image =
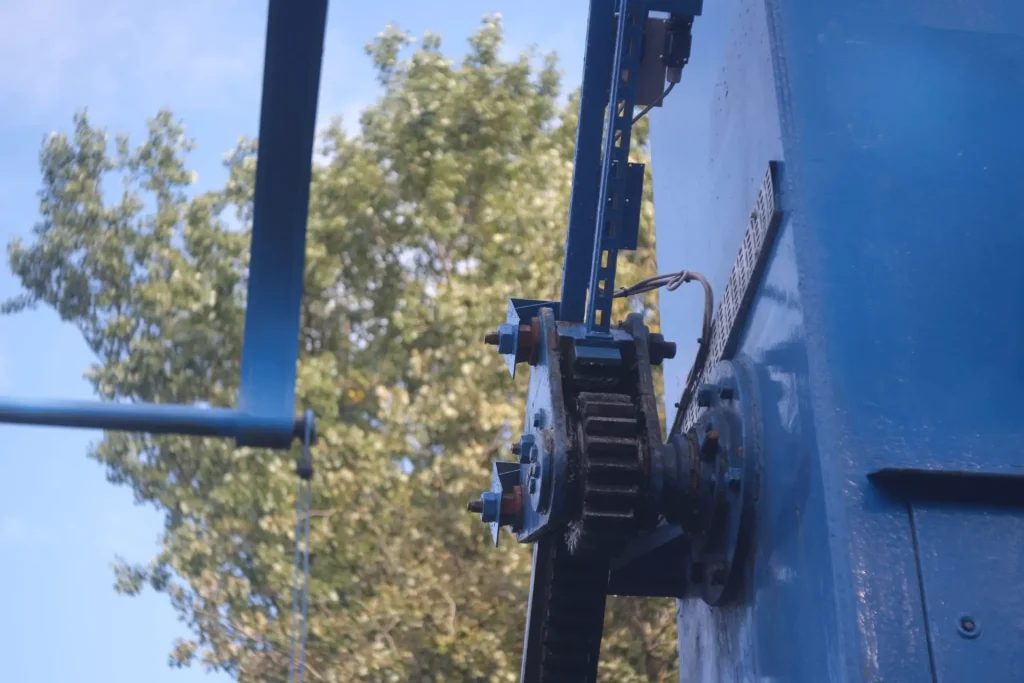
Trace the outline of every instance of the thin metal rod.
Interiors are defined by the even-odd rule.
[[[271,446],[281,428],[280,422],[250,415],[234,409],[180,405],[107,403],[83,401],[16,399],[0,396],[0,423],[63,427],[163,434],[178,434],[236,438],[245,433],[263,446]],[[303,436],[306,417],[294,419],[285,427],[292,438]],[[271,438],[259,438],[269,433]]]

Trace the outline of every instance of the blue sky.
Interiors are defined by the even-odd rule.
[[[87,106],[95,123],[140,136],[147,118],[165,105],[182,117],[199,147],[191,159],[203,188],[222,181],[221,157],[240,136],[257,133],[266,3],[253,0],[180,0],[170,4],[129,0],[0,0],[0,237],[5,244],[16,235],[27,235],[37,217],[38,151],[44,136],[54,130],[67,130],[74,110]],[[222,681],[197,670],[169,670],[166,655],[175,637],[186,634],[163,596],[148,593],[134,600],[113,594],[110,564],[116,554],[143,561],[155,552],[161,520],[154,510],[134,506],[130,492],[106,483],[101,466],[86,458],[87,446],[101,435],[82,431],[0,426],[0,583],[5,593],[0,645],[5,678],[14,681],[71,681],[112,683]],[[413,32],[438,31],[457,55],[485,12],[503,14],[511,53],[532,45],[561,54],[567,85],[579,82],[588,3],[584,0],[452,0],[430,3],[417,0],[337,1],[332,2],[321,96],[321,120],[338,113],[351,121],[376,96],[376,85],[362,46],[391,21]],[[89,389],[81,375],[93,359],[78,334],[47,310],[0,319],[0,395],[89,399]],[[17,284],[5,265],[0,269],[0,299],[18,293]]]

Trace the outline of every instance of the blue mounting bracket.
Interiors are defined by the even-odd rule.
[[[506,322],[499,326],[495,341],[499,354],[504,355],[511,377],[515,377],[517,364],[525,360],[534,361],[538,350],[537,327],[533,320],[538,317],[542,308],[551,309],[557,317],[560,303],[539,300],[511,298],[508,303]]]
[[[127,431],[232,437],[242,446],[289,448],[294,438],[301,438],[311,417],[295,417],[295,394],[307,218],[318,93],[328,0],[308,0],[298,3],[270,0],[269,4],[249,277],[238,409],[202,408],[197,406],[27,400],[0,398],[0,422]]]

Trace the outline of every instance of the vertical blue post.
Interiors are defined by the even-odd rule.
[[[586,318],[588,333],[605,333],[609,331],[615,274],[617,250],[611,247],[617,231],[623,229],[623,210],[626,204],[629,153],[631,136],[633,111],[636,101],[641,57],[643,52],[642,42],[648,11],[646,4],[629,0],[620,0],[618,27],[615,45],[615,60],[612,74],[605,142],[596,226],[597,239],[594,244],[589,286],[589,302]]]
[[[601,180],[601,137],[610,82],[609,77],[613,61],[614,39],[615,0],[591,0],[579,111],[568,230],[566,242],[559,319],[573,322],[582,322],[584,318],[595,236],[594,230],[598,209],[598,196]]]
[[[284,0],[270,0],[269,6],[264,73],[245,332],[242,358],[239,409],[269,425],[263,429],[239,435],[239,444],[286,445],[291,441],[295,420],[295,390],[301,302],[303,293],[305,240],[317,104],[328,0],[305,0],[295,3]]]

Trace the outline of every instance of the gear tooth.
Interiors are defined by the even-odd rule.
[[[570,528],[570,547],[575,554],[606,555],[613,553],[627,537],[638,530],[641,519],[640,508],[643,489],[643,419],[633,397],[625,394],[584,391],[577,396],[577,406],[580,418],[579,428],[580,438],[581,509],[578,520]]]

